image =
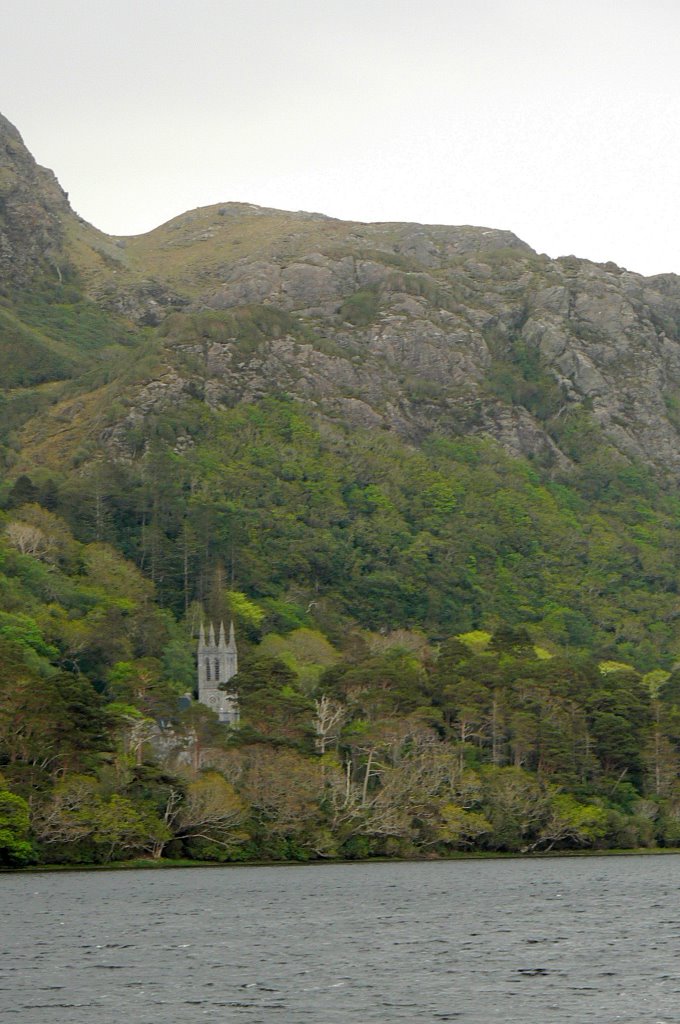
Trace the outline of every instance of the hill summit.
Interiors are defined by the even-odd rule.
[[[611,264],[601,265],[570,257],[553,260],[535,253],[510,232],[485,228],[342,222],[317,214],[284,212],[233,202],[187,212],[146,234],[127,238],[106,236],[76,216],[52,173],[37,166],[14,128],[0,119],[0,249],[5,285],[25,286],[35,275],[56,278],[75,274],[84,297],[131,325],[160,325],[173,346],[165,377],[169,402],[195,390],[195,373],[185,376],[176,358],[196,347],[205,350],[201,374],[202,391],[211,404],[232,403],[275,388],[294,395],[335,419],[363,426],[381,426],[415,442],[433,429],[493,436],[507,451],[564,465],[575,455],[558,422],[584,411],[622,458],[642,459],[674,474],[680,466],[678,431],[680,392],[680,279],[671,274],[647,279]],[[241,317],[257,308],[272,322],[251,352],[235,341],[235,329],[207,339],[188,336],[196,317]]]
[[[142,236],[112,238],[77,217],[52,173],[37,166],[14,127],[0,119],[0,825],[0,863],[97,863],[133,855],[227,859],[443,855],[466,848],[513,851],[676,844],[680,837],[680,488],[680,280],[671,274],[646,279],[616,266],[540,255],[511,233],[483,227],[351,222],[230,202],[186,213]],[[227,645],[201,644],[201,673],[196,672],[197,641],[207,623],[234,622],[227,686],[238,697],[239,723],[225,726],[208,706],[186,699],[199,682],[222,683]]]

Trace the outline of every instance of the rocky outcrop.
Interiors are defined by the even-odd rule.
[[[128,426],[156,413],[165,405],[199,395],[210,405],[254,400],[273,391],[292,394],[330,418],[359,426],[392,429],[415,443],[432,430],[490,435],[513,454],[537,456],[547,464],[569,465],[570,451],[560,447],[559,419],[579,407],[593,420],[623,458],[639,458],[675,473],[680,470],[680,281],[673,273],[647,279],[611,264],[601,265],[571,257],[554,260],[537,254],[511,232],[472,227],[345,223],[316,214],[290,213],[234,203],[188,212],[145,236],[109,239],[76,217],[53,174],[37,166],[15,129],[0,116],[0,275],[7,286],[24,285],[39,266],[58,274],[72,260],[90,296],[118,315],[162,330],[170,315],[184,315],[185,327],[169,330],[163,381],[145,380],[127,395]],[[279,325],[248,332],[243,325],[263,307],[281,313]],[[224,326],[218,331],[191,326],[205,315]],[[107,435],[120,443],[126,428],[122,422]]]
[[[7,119],[0,115],[0,287],[8,296],[13,289],[25,287],[39,275],[59,283],[67,280],[86,287],[92,277],[104,292],[108,288],[119,293],[118,280],[128,288],[134,276],[128,273],[125,249],[118,240],[99,231],[76,214],[71,208],[68,197],[52,171],[38,165],[25,145],[19,132]]]
[[[25,146],[19,132],[0,114],[0,280],[15,285],[25,284],[45,261],[52,263],[56,269],[63,257],[64,236],[61,219],[64,214],[70,213],[68,198],[52,172],[38,166]]]
[[[464,228],[465,247],[458,243],[458,229],[414,229],[409,225],[391,231],[391,247],[369,259],[312,252],[305,259],[248,259],[232,265],[217,288],[210,287],[192,303],[193,310],[226,310],[263,303],[283,310],[303,320],[312,340],[273,339],[249,357],[234,360],[238,339],[212,347],[208,368],[208,400],[248,400],[276,385],[314,402],[329,413],[361,424],[376,423],[415,439],[433,428],[489,433],[514,455],[539,455],[562,466],[568,459],[556,442],[546,416],[538,420],[530,408],[502,402],[492,386],[494,367],[502,366],[522,376],[522,358],[532,352],[563,394],[563,412],[582,405],[624,457],[640,458],[674,470],[680,469],[680,446],[674,410],[680,398],[680,280],[672,275],[647,279],[610,265],[602,266],[571,258],[553,261],[517,244],[500,248],[498,233]],[[389,264],[396,251],[424,254],[428,264],[403,270]]]
[[[217,283],[212,279],[193,297],[174,292],[170,300],[140,283],[136,294],[154,302],[154,322],[182,306],[194,317],[237,314],[231,336],[174,343],[168,351],[180,376],[183,366],[201,366],[201,394],[210,405],[254,400],[273,391],[293,394],[327,416],[361,427],[381,426],[415,443],[432,430],[489,435],[514,455],[539,457],[545,465],[568,466],[569,453],[560,449],[554,418],[582,406],[624,458],[640,458],[675,472],[680,469],[676,406],[680,406],[680,280],[670,275],[648,280],[610,265],[602,266],[571,258],[551,261],[504,233],[468,228],[423,228],[410,225],[363,226],[362,243],[372,254],[346,254],[347,240],[357,226],[346,225],[346,238],[305,255],[270,252],[221,266]],[[541,412],[522,400],[522,388],[506,393],[497,384],[506,374],[522,385],[528,358],[560,396],[560,408]],[[261,306],[283,312],[294,327],[245,346],[237,324]],[[138,320],[150,323],[148,309]]]

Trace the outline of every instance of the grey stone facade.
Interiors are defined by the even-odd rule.
[[[200,629],[198,647],[198,697],[199,701],[216,712],[221,722],[228,724],[236,724],[239,720],[238,695],[232,691],[219,689],[220,685],[228,682],[238,672],[238,661],[233,622],[230,626],[228,643],[225,634],[224,624],[220,623],[218,637],[216,637],[214,625],[210,623],[207,634],[202,624]]]

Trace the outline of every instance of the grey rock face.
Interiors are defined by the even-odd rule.
[[[62,258],[63,240],[61,216],[70,212],[68,199],[52,172],[38,166],[25,146],[18,130],[0,115],[0,278],[18,285],[27,283],[40,263],[46,261],[57,267]]]
[[[540,421],[522,404],[507,405],[488,389],[494,366],[516,362],[521,349],[533,352],[563,394],[563,410],[584,404],[623,457],[643,458],[672,469],[680,468],[680,442],[669,408],[680,394],[680,280],[671,274],[652,279],[575,259],[551,261],[506,234],[479,229],[435,228],[393,225],[387,226],[363,225],[360,242],[374,254],[371,258],[314,251],[303,257],[240,260],[230,267],[219,287],[207,290],[193,305],[194,310],[229,309],[252,304],[274,306],[302,319],[309,337],[303,345],[291,338],[269,340],[257,353],[233,362],[236,340],[211,349],[208,390],[211,401],[251,400],[276,386],[310,401],[330,415],[362,425],[380,425],[416,439],[431,429],[471,430],[494,437],[512,454],[534,454],[561,466],[568,464],[545,417]],[[348,322],[350,304],[362,295],[375,303],[364,323]],[[407,258],[406,269],[391,264],[395,254]]]
[[[609,265],[604,267],[571,257],[554,261],[539,255],[508,233],[472,228],[425,227],[413,225],[347,225],[347,236],[324,250],[251,256],[221,266],[219,284],[210,283],[188,308],[194,313],[268,306],[284,311],[303,327],[303,336],[270,337],[244,353],[237,336],[210,344],[205,364],[204,397],[212,404],[252,401],[274,390],[297,396],[328,417],[360,426],[394,430],[415,443],[431,430],[476,433],[493,437],[514,455],[532,455],[560,468],[570,465],[569,455],[560,449],[552,418],[583,405],[623,458],[641,458],[673,471],[680,469],[680,442],[673,412],[680,399],[680,279],[670,275],[647,279]],[[561,408],[546,414],[498,390],[497,380],[509,372],[521,380],[523,362],[531,358],[562,395]],[[173,295],[174,308],[189,299]]]
[[[467,226],[343,223],[315,214],[293,214],[241,204],[231,204],[188,213],[142,239],[112,239],[85,225],[93,296],[125,317],[150,325],[161,324],[170,313],[248,316],[257,307],[275,307],[288,317],[287,325],[244,345],[238,326],[205,344],[181,338],[169,345],[163,377],[140,385],[127,418],[129,426],[169,404],[200,394],[211,404],[251,401],[272,391],[290,393],[332,419],[395,431],[416,442],[430,431],[473,432],[494,437],[512,454],[532,455],[560,466],[569,465],[569,454],[559,448],[559,419],[581,407],[600,427],[622,458],[640,458],[674,473],[680,468],[680,279],[671,273],[645,278],[610,264],[601,265],[571,257],[554,260],[538,255],[511,232]],[[24,287],[38,268],[57,274],[73,254],[68,237],[80,222],[53,174],[37,165],[14,127],[0,115],[0,280]],[[125,424],[109,429],[110,443],[122,444]]]

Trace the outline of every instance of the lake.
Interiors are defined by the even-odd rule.
[[[179,1024],[220,1021],[226,1024],[350,1024],[445,1021],[550,1024],[577,1022],[656,1024],[680,1022],[680,984],[676,967],[680,943],[680,855],[638,857],[521,859],[269,867],[234,867],[0,875],[0,1004],[5,1024]]]

